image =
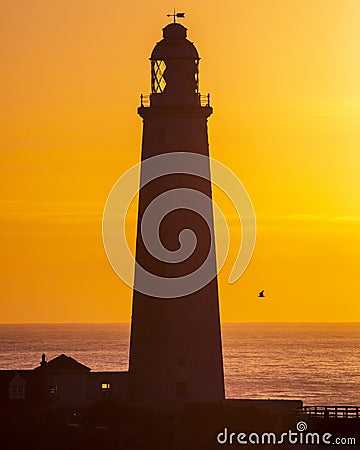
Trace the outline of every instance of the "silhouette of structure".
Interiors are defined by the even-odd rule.
[[[119,401],[125,401],[126,396],[128,372],[92,372],[90,368],[63,353],[50,361],[47,361],[44,353],[40,365],[33,369],[24,369],[0,370],[0,409],[5,408],[24,410],[35,407],[43,406],[53,408],[66,407],[82,407],[105,398],[110,397]]]
[[[141,185],[139,200],[135,279],[130,349],[129,372],[91,372],[90,368],[63,354],[49,361],[43,356],[39,367],[32,370],[0,370],[0,447],[49,449],[49,441],[54,449],[75,448],[97,449],[101,447],[142,449],[146,448],[189,449],[217,449],[220,443],[215,439],[219,432],[223,438],[232,429],[252,433],[294,429],[299,413],[305,413],[308,419],[317,419],[318,409],[303,410],[302,400],[277,400],[225,399],[218,297],[207,129],[207,119],[212,113],[209,96],[203,97],[199,94],[198,77],[199,54],[193,44],[186,39],[186,28],[175,22],[175,17],[183,17],[174,13],[174,22],[163,29],[163,40],[156,45],[151,56],[151,96],[142,96],[138,113],[143,119],[143,135],[141,183],[152,176],[145,161],[161,155],[182,155],[181,163],[188,168],[194,160],[191,155],[201,156],[200,172],[204,177],[183,172],[177,165],[157,168],[166,173],[150,182]],[[182,260],[167,260],[150,253],[142,232],[143,217],[154,201],[175,189],[179,193],[164,204],[169,212],[145,232],[154,240],[159,236],[161,243],[169,252],[176,253],[184,242],[180,241],[181,233],[189,228],[198,239],[193,253]],[[181,295],[168,284],[168,280],[181,280],[196,272],[209,258],[208,283],[196,277],[190,282],[186,294]],[[156,294],[140,267],[157,277]],[[359,417],[359,410],[345,407],[345,417]],[[322,417],[332,418],[332,407],[325,407]],[[191,199],[195,211],[184,206]],[[159,414],[158,406],[165,406],[166,414]],[[204,215],[198,214],[198,210],[206,211]],[[167,408],[170,404],[181,407]],[[159,212],[153,207],[154,215]]]
[[[202,171],[206,178],[180,173],[177,167],[173,167],[170,174],[158,178],[140,189],[139,201],[136,258],[138,265],[160,278],[175,279],[195,272],[211,253],[211,264],[214,276],[204,287],[194,285],[194,292],[178,297],[160,286],[160,295],[148,295],[144,290],[146,282],[141,271],[136,268],[133,301],[128,388],[128,399],[133,402],[164,404],[187,401],[220,401],[224,399],[224,384],[215,254],[212,211],[211,201],[198,207],[207,209],[209,220],[205,221],[197,214],[181,205],[195,194],[201,193],[211,200],[211,190],[207,127],[207,119],[212,113],[209,96],[202,97],[199,92],[198,66],[200,58],[195,46],[187,38],[187,28],[177,23],[172,23],[163,28],[163,39],[157,43],[151,54],[151,93],[149,97],[142,95],[138,112],[143,121],[142,162],[154,156],[183,152],[205,156]],[[156,223],[150,232],[155,240],[159,234],[162,245],[171,252],[180,248],[179,235],[184,229],[191,229],[197,237],[197,244],[193,254],[185,260],[177,263],[164,261],[151,255],[143,241],[141,225],[147,207],[163,194],[177,189],[187,189],[185,193],[168,202],[167,207],[173,210],[162,220],[158,230]],[[151,176],[142,164],[141,181]],[[191,158],[187,161],[185,156],[185,167],[191,165]]]

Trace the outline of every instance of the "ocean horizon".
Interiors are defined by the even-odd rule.
[[[356,322],[222,322],[222,338],[226,394],[226,398],[300,399],[307,405],[360,405],[360,323]],[[32,369],[39,365],[42,353],[46,353],[47,361],[63,353],[90,367],[93,371],[124,371],[128,369],[130,323],[125,322],[99,323],[50,323],[0,324],[0,369]]]

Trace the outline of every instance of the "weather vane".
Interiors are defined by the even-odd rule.
[[[174,13],[172,14],[167,14],[167,17],[173,17],[174,23],[176,23],[176,18],[185,18],[185,13],[176,13],[175,8],[174,9]]]

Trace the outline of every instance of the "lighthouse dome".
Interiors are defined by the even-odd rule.
[[[193,43],[186,39],[187,29],[179,23],[170,23],[163,30],[163,39],[157,43],[152,52],[150,60],[165,60],[171,58],[183,58],[195,60],[199,60],[199,55]]]

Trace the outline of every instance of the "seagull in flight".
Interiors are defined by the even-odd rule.
[[[258,297],[263,298],[265,297],[264,292],[264,290],[262,290],[258,295]]]

